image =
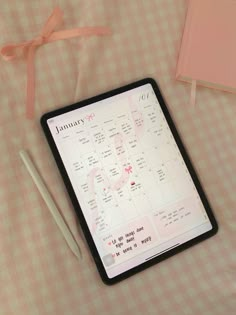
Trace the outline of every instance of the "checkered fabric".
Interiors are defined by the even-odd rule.
[[[10,62],[0,61],[0,175],[0,315],[67,315],[107,315],[150,314],[171,315],[232,315],[236,314],[236,133],[236,95],[203,88],[197,88],[197,103],[195,108],[189,107],[190,85],[175,81],[175,71],[183,30],[187,5],[187,0],[44,0],[36,1],[20,0],[0,1],[0,47],[10,42],[19,42],[31,39],[39,34],[40,30],[55,6],[59,5],[64,13],[64,23],[60,29],[66,29],[84,26],[106,25],[111,27],[113,34],[109,36],[70,39],[55,42],[39,47],[36,53],[36,86],[35,119],[26,121],[25,114],[26,62],[23,58]],[[102,283],[88,248],[81,235],[78,222],[58,171],[39,124],[39,119],[43,113],[145,77],[152,77],[158,82],[166,100],[170,111],[198,173],[220,226],[219,234],[110,288]],[[18,151],[23,148],[28,149],[75,237],[82,244],[83,260],[79,262],[68,247],[18,155]]]

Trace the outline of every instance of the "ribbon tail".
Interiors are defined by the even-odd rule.
[[[112,33],[111,29],[109,27],[101,26],[97,26],[93,27],[82,27],[73,29],[58,31],[53,32],[50,36],[46,41],[47,42],[51,42],[64,39],[67,39],[80,36],[98,36],[111,35]]]
[[[58,7],[56,7],[49,18],[48,19],[43,28],[41,32],[41,36],[42,35],[47,38],[53,31],[57,25],[58,25],[62,22],[63,16],[63,14],[60,8]]]
[[[196,101],[196,80],[192,80],[191,86],[191,90],[190,103],[191,107],[195,107]]]
[[[34,116],[34,112],[35,92],[35,68],[34,59],[36,46],[31,46],[28,51],[27,60],[27,91],[26,110],[26,115],[27,119],[32,119]]]

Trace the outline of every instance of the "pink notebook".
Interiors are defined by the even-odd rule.
[[[177,67],[176,78],[183,81],[192,82],[192,87],[197,84],[232,92],[236,93],[236,0],[189,0],[189,3],[178,63]]]

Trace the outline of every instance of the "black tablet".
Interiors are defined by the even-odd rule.
[[[45,114],[41,119],[41,124],[65,184],[101,277],[106,284],[113,284],[187,248],[215,234],[218,228],[210,206],[168,111],[158,87],[154,80],[148,78],[77,103]]]

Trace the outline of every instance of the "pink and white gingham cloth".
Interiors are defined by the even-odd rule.
[[[189,86],[174,80],[175,70],[185,19],[187,0],[148,0],[144,1],[110,0],[79,0],[5,1],[0,2],[0,47],[10,42],[16,43],[34,38],[56,5],[60,6],[65,15],[62,29],[86,26],[107,25],[112,29],[112,36],[67,39],[39,47],[35,61],[36,74],[35,120],[26,120],[25,114],[26,63],[22,58],[10,63],[0,60],[0,140],[0,284],[0,315],[39,315],[87,315],[168,314],[183,315],[234,315],[236,308],[236,201],[235,196],[236,152],[235,95],[203,88],[198,89],[198,103],[195,109],[189,107]],[[148,76],[154,77],[159,84],[169,106],[170,111],[187,148],[219,222],[220,230],[216,236],[112,287],[105,286],[101,281],[90,253],[81,235],[79,225],[39,124],[39,118],[45,112]],[[70,251],[20,159],[17,152],[22,148],[29,149],[40,172],[44,177],[51,192],[76,239],[82,243],[83,261],[79,262]]]

